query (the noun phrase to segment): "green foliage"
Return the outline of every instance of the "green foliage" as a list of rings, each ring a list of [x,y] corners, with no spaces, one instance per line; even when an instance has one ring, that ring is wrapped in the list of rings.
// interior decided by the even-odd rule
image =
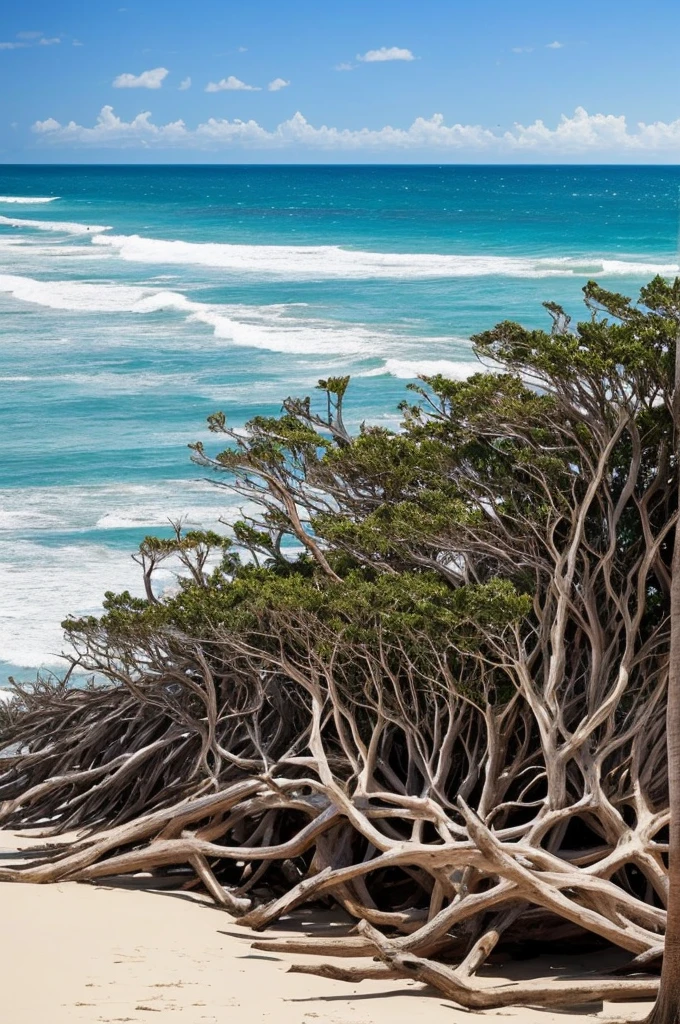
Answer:
[[[577,571],[605,604],[631,580],[651,531],[661,531],[673,512],[672,415],[675,339],[680,321],[680,283],[656,278],[642,290],[638,304],[591,281],[583,288],[588,317],[575,325],[558,303],[545,303],[551,330],[530,330],[507,320],[473,338],[477,354],[493,366],[460,382],[435,374],[409,386],[412,399],[400,405],[403,421],[399,431],[364,425],[352,436],[343,425],[343,405],[350,377],[332,377],[318,382],[323,397],[319,412],[310,397],[286,399],[280,416],[255,416],[242,432],[231,429],[223,411],[208,417],[210,431],[227,437],[227,447],[210,457],[201,443],[191,445],[194,461],[215,471],[257,511],[232,526],[229,539],[210,531],[177,531],[172,539],[145,538],[138,557],[148,577],[164,559],[177,555],[187,571],[176,592],[156,601],[147,586],[148,600],[107,593],[104,617],[66,621],[65,628],[83,650],[96,638],[123,652],[169,636],[181,649],[183,636],[215,653],[228,635],[243,637],[256,650],[286,649],[339,658],[349,665],[360,647],[376,650],[383,643],[419,664],[436,650],[458,659],[469,655],[471,688],[476,686],[479,659],[496,665],[501,644],[539,632],[541,611],[551,607],[552,576],[559,551],[574,537],[579,510],[597,471],[602,476],[583,513]],[[663,542],[648,571],[643,629],[653,630],[666,609],[664,573],[671,553]],[[607,575],[590,567],[608,551]],[[624,602],[639,600],[629,586]]]

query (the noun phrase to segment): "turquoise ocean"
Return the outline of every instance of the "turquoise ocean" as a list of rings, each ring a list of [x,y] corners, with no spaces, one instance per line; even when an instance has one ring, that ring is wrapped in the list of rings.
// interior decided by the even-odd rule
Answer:
[[[631,295],[655,273],[676,273],[679,168],[611,167],[138,167],[12,167],[0,168],[0,687],[10,673],[29,679],[38,667],[56,667],[63,644],[59,622],[69,613],[97,612],[105,589],[140,589],[132,553],[145,533],[167,533],[170,518],[208,527],[239,516],[234,499],[190,462],[187,443],[200,439],[215,445],[204,424],[207,415],[221,408],[235,427],[257,414],[277,412],[284,396],[310,394],[319,376],[351,373],[348,419],[398,426],[397,407],[407,382],[420,373],[468,374],[476,368],[468,337],[506,317],[537,326],[547,321],[540,302],[553,298],[578,314],[582,287],[589,277]]]

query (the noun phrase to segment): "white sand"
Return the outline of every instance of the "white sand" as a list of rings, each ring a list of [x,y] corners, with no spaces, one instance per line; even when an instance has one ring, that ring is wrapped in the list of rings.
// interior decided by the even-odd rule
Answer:
[[[595,1020],[641,1020],[649,1004],[593,1006],[590,1013],[541,1011],[524,1008],[473,1014],[460,1010],[413,982],[363,982],[358,986],[286,973],[291,962],[314,962],[315,958],[259,952],[250,948],[253,934],[237,927],[226,913],[189,894],[165,893],[64,883],[50,886],[0,884],[0,1019],[8,1024],[53,1024],[160,1021],[176,1024],[389,1024],[468,1024],[486,1016],[501,1024],[580,1024]],[[593,970],[593,958],[586,956],[556,963],[534,962],[498,967],[484,979],[491,985],[495,979],[551,973],[556,977],[580,968]],[[329,927],[323,915],[302,913],[285,927],[268,931],[267,937]],[[19,849],[29,844],[11,833],[0,832],[0,850]]]

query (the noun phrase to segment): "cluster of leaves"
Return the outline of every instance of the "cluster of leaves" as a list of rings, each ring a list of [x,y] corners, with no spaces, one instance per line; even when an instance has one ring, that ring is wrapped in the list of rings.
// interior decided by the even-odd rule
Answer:
[[[255,417],[242,431],[231,430],[223,412],[209,417],[210,430],[227,438],[227,446],[213,458],[200,443],[191,446],[195,462],[217,472],[257,511],[230,528],[230,535],[177,529],[172,540],[146,539],[137,557],[145,573],[146,599],[108,593],[104,617],[66,621],[66,630],[82,651],[94,633],[115,645],[137,645],[164,633],[208,644],[230,631],[264,647],[296,638],[322,649],[333,635],[352,647],[411,643],[411,654],[420,645],[478,652],[508,631],[537,629],[536,616],[554,566],[553,551],[565,542],[609,437],[606,474],[607,498],[623,504],[617,515],[613,579],[624,579],[645,540],[636,504],[665,459],[671,472],[673,367],[680,308],[680,284],[656,279],[642,291],[638,305],[591,282],[584,289],[589,318],[573,327],[563,309],[548,302],[552,331],[527,330],[508,321],[473,339],[479,356],[492,361],[492,369],[460,382],[433,375],[410,387],[414,399],[401,404],[403,422],[399,432],[364,425],[351,437],[342,420],[348,377],[320,381],[325,408],[316,413],[310,399],[287,399],[280,417]],[[584,531],[592,553],[611,546],[611,514],[599,500],[590,504]],[[153,571],[170,556],[184,567],[176,592],[159,600],[152,590]],[[648,590],[655,623],[664,613],[663,585],[651,571]],[[652,506],[652,525],[661,526],[673,509],[664,498]],[[633,425],[615,436],[621,416]],[[669,552],[661,545],[661,562],[669,565]],[[629,486],[631,463],[638,475]]]

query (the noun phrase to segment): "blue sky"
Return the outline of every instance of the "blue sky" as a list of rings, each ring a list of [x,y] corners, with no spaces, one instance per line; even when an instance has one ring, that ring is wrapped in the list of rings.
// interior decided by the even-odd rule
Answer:
[[[0,18],[0,160],[7,162],[260,162],[567,162],[680,162],[680,5],[663,0],[651,6],[638,0],[577,0],[561,5],[533,1],[465,0],[255,0],[238,4],[224,0],[89,0],[26,0],[6,7]]]

